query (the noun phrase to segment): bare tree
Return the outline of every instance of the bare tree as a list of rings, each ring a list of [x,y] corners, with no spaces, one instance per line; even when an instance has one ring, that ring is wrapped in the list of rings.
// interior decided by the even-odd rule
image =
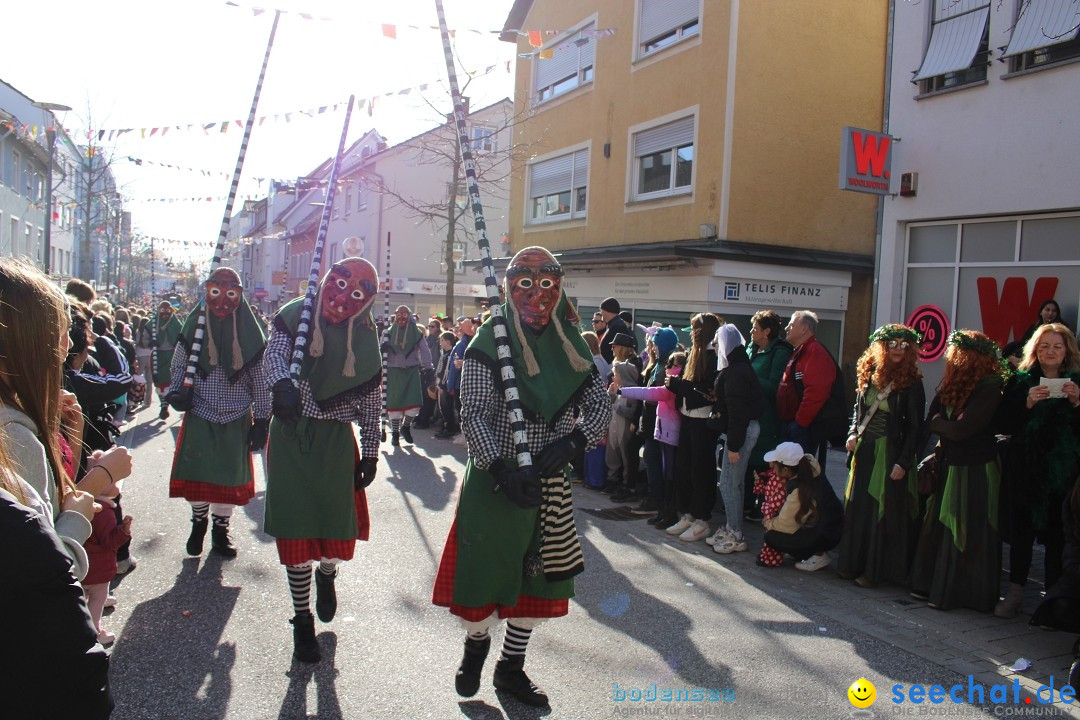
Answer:
[[[415,166],[431,166],[446,175],[445,192],[437,196],[420,196],[397,186],[389,179],[380,182],[377,178],[369,179],[373,186],[390,200],[390,207],[403,207],[406,215],[420,220],[429,225],[435,233],[446,238],[440,253],[446,269],[446,314],[453,315],[456,272],[455,246],[475,243],[477,239],[466,182],[458,133],[451,112],[448,116],[442,109],[451,102],[448,92],[435,98],[423,96],[423,101],[434,113],[447,118],[446,123],[393,148],[406,153],[407,162]],[[507,201],[511,169],[527,154],[528,146],[513,143],[513,127],[531,114],[514,115],[512,101],[503,100],[473,114],[467,113],[477,181],[482,202],[486,200]],[[508,111],[499,114],[497,106],[504,103]],[[481,124],[472,126],[473,117]],[[466,90],[470,81],[465,82],[462,92]],[[500,143],[503,137],[510,141]]]

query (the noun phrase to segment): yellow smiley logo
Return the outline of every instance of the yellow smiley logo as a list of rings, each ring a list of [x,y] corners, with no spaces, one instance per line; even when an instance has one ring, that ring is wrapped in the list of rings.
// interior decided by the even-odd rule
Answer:
[[[864,678],[860,678],[849,687],[847,692],[848,698],[852,705],[857,708],[862,709],[870,707],[876,701],[876,688],[872,683]]]

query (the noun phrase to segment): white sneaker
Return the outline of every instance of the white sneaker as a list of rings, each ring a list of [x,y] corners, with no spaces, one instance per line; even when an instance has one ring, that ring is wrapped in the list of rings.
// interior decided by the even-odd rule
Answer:
[[[821,553],[810,557],[802,561],[795,563],[796,569],[804,571],[811,572],[819,570],[830,565],[831,561],[827,554]]]
[[[744,552],[748,549],[748,545],[742,533],[730,532],[727,536],[713,546],[714,553],[723,554],[729,554],[739,552]]]
[[[116,607],[117,603],[117,598],[111,594],[105,599],[103,607],[106,608],[112,608]]]
[[[681,516],[680,520],[673,525],[667,528],[665,532],[670,535],[680,535],[689,528],[690,528],[694,521],[693,517],[688,513],[686,513]]]
[[[683,533],[679,535],[679,540],[690,542],[701,540],[709,535],[709,526],[707,522],[703,520],[694,520],[690,526]]]
[[[729,528],[725,525],[720,527],[713,535],[705,539],[706,544],[713,546],[723,542],[731,532]]]
[[[97,635],[97,640],[101,645],[106,646],[111,645],[116,639],[114,634],[105,630],[100,630]]]

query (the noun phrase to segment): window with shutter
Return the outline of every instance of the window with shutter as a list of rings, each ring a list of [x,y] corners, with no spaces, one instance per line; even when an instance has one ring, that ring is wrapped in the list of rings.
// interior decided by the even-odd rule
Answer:
[[[638,6],[638,57],[644,57],[678,42],[683,39],[697,35],[700,31],[701,0],[640,0]]]
[[[633,152],[634,172],[632,196],[634,200],[644,200],[692,192],[694,152],[695,116],[686,117],[642,130],[633,135]]]
[[[932,28],[929,41],[922,65],[915,73],[912,82],[919,83],[922,92],[932,92],[957,86],[984,81],[990,60],[989,39],[989,0],[935,0]]]
[[[533,55],[534,71],[534,102],[540,104],[592,82],[594,75],[595,47],[596,42],[595,23],[590,23],[580,29],[570,33],[567,37],[551,47],[542,49]]]
[[[587,195],[589,150],[586,148],[533,163],[528,167],[528,195],[529,199],[527,224],[539,224],[547,222],[585,218],[587,211]]]

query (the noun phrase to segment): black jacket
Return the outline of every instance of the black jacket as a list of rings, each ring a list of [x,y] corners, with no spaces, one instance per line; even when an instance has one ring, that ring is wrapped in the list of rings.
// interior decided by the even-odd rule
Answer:
[[[947,419],[939,397],[935,396],[929,409],[923,434],[933,433],[939,436],[943,462],[948,465],[959,466],[985,464],[998,456],[994,418],[995,412],[1002,399],[1001,380],[994,375],[979,382],[972,391],[962,411],[953,419]]]
[[[108,718],[113,708],[108,679],[109,656],[100,645],[80,586],[71,571],[71,564],[52,528],[40,514],[22,505],[8,491],[0,491],[0,564],[4,569],[5,580],[0,585],[0,616],[9,620],[5,624],[8,650],[0,654],[0,692],[3,696],[3,716],[14,718]]]
[[[614,357],[612,347],[612,342],[615,336],[619,333],[625,333],[633,336],[633,332],[628,327],[622,318],[617,315],[607,324],[604,334],[600,340],[600,354],[609,363],[613,362]]]
[[[923,420],[923,410],[925,406],[925,391],[921,378],[906,389],[891,392],[886,401],[888,412],[886,419],[886,435],[890,440],[891,457],[887,458],[889,468],[898,465],[905,470],[909,469],[912,463],[920,460],[924,448],[918,445],[922,438]],[[855,434],[859,425],[871,406],[867,401],[868,386],[858,389],[851,426],[848,433],[849,437]]]
[[[685,400],[685,409],[692,410],[713,405],[715,400],[714,395],[714,385],[717,372],[716,354],[714,350],[708,348],[703,356],[705,372],[700,380],[693,382],[680,376],[669,377],[667,381],[669,389],[676,394],[676,409],[683,410]]]
[[[728,450],[737,451],[743,446],[749,421],[761,419],[765,409],[765,400],[759,379],[749,360],[745,346],[739,345],[731,350],[727,357],[729,365],[716,375],[714,386],[716,416],[721,417],[721,431],[726,433],[727,438],[725,446]]]

